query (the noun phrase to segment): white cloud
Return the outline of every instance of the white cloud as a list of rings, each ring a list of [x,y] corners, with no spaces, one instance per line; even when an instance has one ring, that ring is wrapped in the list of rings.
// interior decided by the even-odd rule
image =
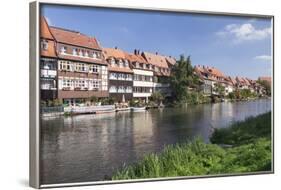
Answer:
[[[258,60],[267,61],[271,61],[272,59],[273,58],[269,55],[262,55],[254,57],[254,59]]]
[[[255,28],[253,24],[251,23],[246,23],[244,24],[230,24],[225,26],[224,29],[216,33],[219,36],[224,37],[228,37],[232,39],[234,41],[232,42],[238,43],[246,41],[262,40],[271,36],[271,27],[268,27],[259,29]]]

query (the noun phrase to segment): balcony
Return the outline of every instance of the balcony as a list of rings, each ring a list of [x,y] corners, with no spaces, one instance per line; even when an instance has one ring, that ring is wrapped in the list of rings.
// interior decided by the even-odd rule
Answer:
[[[57,88],[51,85],[41,84],[41,90],[56,90]]]
[[[40,74],[41,77],[50,78],[55,78],[57,76],[57,72],[58,71],[54,70],[41,69],[41,76]]]

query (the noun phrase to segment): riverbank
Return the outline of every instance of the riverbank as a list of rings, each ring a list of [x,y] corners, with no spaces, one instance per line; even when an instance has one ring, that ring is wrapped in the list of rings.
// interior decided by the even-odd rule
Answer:
[[[112,176],[112,180],[151,178],[164,177],[187,176],[201,175],[222,174],[231,174],[248,172],[267,171],[271,171],[271,112],[269,112],[255,117],[251,117],[243,121],[234,123],[228,128],[215,129],[211,139],[212,144],[206,144],[200,139],[196,139],[193,141],[180,144],[166,146],[160,154],[148,154],[140,161],[134,164],[123,167]]]

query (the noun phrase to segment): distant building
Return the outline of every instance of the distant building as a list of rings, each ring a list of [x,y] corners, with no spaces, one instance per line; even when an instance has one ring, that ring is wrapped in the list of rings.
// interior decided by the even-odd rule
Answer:
[[[271,77],[263,76],[261,77],[259,77],[258,80],[263,81],[265,81],[269,83],[271,87],[272,82],[272,78]]]
[[[234,90],[233,84],[232,81],[219,70],[217,68],[206,66],[201,66],[199,65],[194,67],[195,74],[197,74],[197,75],[203,84],[202,84],[201,88],[204,94],[215,95],[219,95],[216,89],[216,85],[219,84],[224,87],[225,95],[226,95]]]
[[[129,59],[126,52],[116,47],[117,48],[103,48],[103,53],[107,62],[108,66],[109,74],[109,79],[108,83],[109,87],[109,96],[120,102],[125,100],[126,101],[131,100],[133,96],[133,71],[130,67]]]

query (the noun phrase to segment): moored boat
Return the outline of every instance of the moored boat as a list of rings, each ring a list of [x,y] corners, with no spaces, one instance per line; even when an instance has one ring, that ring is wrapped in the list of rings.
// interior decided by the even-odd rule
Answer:
[[[95,114],[99,114],[108,113],[112,113],[116,111],[115,109],[110,109],[108,110],[99,110],[95,112]]]
[[[122,112],[126,111],[130,111],[132,109],[130,107],[127,107],[123,108],[116,108],[116,112],[121,112],[122,110]]]
[[[141,112],[146,111],[146,107],[132,107],[132,109],[131,107],[132,111],[137,112]]]

